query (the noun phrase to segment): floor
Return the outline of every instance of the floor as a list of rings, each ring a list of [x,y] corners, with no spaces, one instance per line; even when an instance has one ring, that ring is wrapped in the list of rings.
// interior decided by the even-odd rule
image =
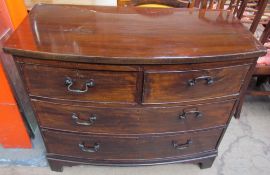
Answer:
[[[153,174],[158,175],[179,174],[192,175],[240,175],[238,174],[253,175],[257,174],[264,175],[270,175],[270,169],[270,98],[266,97],[247,97],[246,101],[244,105],[240,120],[232,119],[229,127],[219,148],[219,155],[210,169],[200,170],[197,165],[187,164],[177,164],[153,166],[135,167],[111,167],[95,166],[65,167],[62,175],[81,175],[85,174],[92,175],[102,175],[106,174],[115,175],[133,175],[137,174],[144,175],[144,174],[151,175]],[[17,149],[7,150],[0,147],[0,175],[25,175],[56,175],[60,173],[50,171],[44,155],[44,148],[40,136],[37,136],[35,140],[33,141],[34,149],[30,150],[25,150]]]

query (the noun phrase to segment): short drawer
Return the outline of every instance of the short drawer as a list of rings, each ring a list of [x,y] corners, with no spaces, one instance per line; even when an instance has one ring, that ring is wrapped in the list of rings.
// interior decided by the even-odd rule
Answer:
[[[81,70],[61,68],[57,68],[44,66],[23,64],[22,67],[23,78],[24,78],[30,96],[35,96],[75,101],[90,102],[119,102],[134,103],[136,98],[136,90],[137,72],[127,72],[105,71],[99,71]]]
[[[167,71],[159,72],[158,71],[152,72],[145,72],[143,98],[143,103],[176,103],[181,102],[202,100],[238,94],[243,83],[245,77],[251,65],[237,65],[239,66],[234,66],[219,68],[208,69],[187,71],[175,71],[165,72]]]
[[[149,159],[153,159],[185,156],[198,153],[215,150],[218,141],[221,135],[222,129],[215,129],[212,130],[175,135],[148,137],[107,137],[89,136],[70,134],[52,131],[43,131],[44,139],[48,153],[74,157],[98,160],[128,160]]]
[[[211,104],[200,104],[193,106],[156,107],[138,108],[112,108],[90,107],[83,107],[57,104],[38,101],[33,101],[39,122],[42,128],[81,133],[94,134],[127,135],[139,135],[146,134],[167,133],[184,132],[192,130],[197,130],[224,126],[228,121],[235,102],[234,100],[230,100]]]

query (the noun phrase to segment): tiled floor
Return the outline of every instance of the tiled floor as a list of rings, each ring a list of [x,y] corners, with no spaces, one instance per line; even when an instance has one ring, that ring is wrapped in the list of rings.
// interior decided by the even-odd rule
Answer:
[[[248,97],[244,106],[240,121],[238,120],[232,119],[231,123],[219,148],[219,155],[214,163],[213,167],[209,169],[201,170],[196,165],[188,164],[177,164],[153,166],[135,167],[114,167],[92,166],[70,167],[65,167],[64,170],[63,175],[79,175],[83,174],[94,175],[102,175],[106,174],[115,175],[138,175],[151,174],[160,175],[180,174],[183,175],[237,175],[241,174],[246,175],[270,175],[270,98],[264,97],[256,98],[252,97]],[[44,158],[44,149],[39,137],[34,140],[34,150],[10,150],[0,149],[0,175],[48,175],[61,174],[50,171]]]

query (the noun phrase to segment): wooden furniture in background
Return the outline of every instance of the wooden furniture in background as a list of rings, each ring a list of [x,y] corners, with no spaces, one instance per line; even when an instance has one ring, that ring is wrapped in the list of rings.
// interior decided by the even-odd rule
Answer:
[[[189,5],[189,1],[187,0],[117,0],[117,5],[120,6],[124,7],[131,6],[140,6],[149,5],[146,7],[170,7],[181,8],[188,7]]]
[[[148,165],[166,163],[191,162],[200,164],[201,168],[207,168],[211,166],[217,154],[218,147],[241,96],[246,92],[246,88],[256,64],[257,58],[265,54],[265,49],[242,25],[230,12],[217,10],[213,11],[168,8],[164,9],[155,9],[108,7],[57,5],[38,5],[31,12],[27,18],[7,42],[4,48],[6,52],[11,54],[16,62],[37,117],[47,151],[47,157],[52,170],[61,171],[63,166],[68,166],[88,164],[130,166],[139,165]]]
[[[211,9],[224,9],[234,11],[239,11],[240,13],[240,6],[242,2],[243,1],[237,0],[209,0],[211,1],[205,0],[118,0],[118,6],[137,6],[156,7],[160,7],[154,5],[164,5],[172,7],[181,8],[185,7],[192,8]]]
[[[266,44],[264,43],[269,43],[270,41],[269,36],[270,38],[270,18],[268,22],[268,23],[265,27],[265,29],[262,34],[260,38],[261,43]]]
[[[238,7],[237,4],[238,4],[239,6],[240,2],[236,2],[236,0],[190,0],[190,6],[188,7],[192,8],[196,7],[194,8],[209,9],[227,9],[232,10],[236,7]]]
[[[255,33],[259,25],[261,25],[260,27],[266,26],[268,22],[269,24],[270,18],[270,2],[266,0],[243,0],[243,2],[241,6],[241,15],[237,17],[242,20],[241,21],[241,22],[250,24],[250,26],[249,30],[253,33]],[[258,78],[255,80],[258,82],[251,81],[249,86],[248,94],[253,95],[269,95],[269,92],[260,90],[260,85],[268,80],[269,76],[269,65],[261,64],[259,62],[256,66],[255,71],[253,76]],[[235,115],[236,118],[240,118],[240,115],[242,106],[244,99],[244,94],[240,99],[239,105],[237,108]],[[260,41],[264,44],[266,43],[268,32],[269,25],[268,23],[268,27],[265,28],[263,34],[260,38]],[[269,57],[269,53],[265,56]]]
[[[267,47],[268,51],[267,55],[259,59],[254,73],[253,76],[257,78],[256,80],[256,84],[252,82],[250,83],[250,87],[248,93],[249,95],[260,96],[269,96],[270,94],[270,90],[263,90],[263,88],[261,86],[265,83],[269,83],[270,79],[270,39],[269,41],[270,33],[270,21],[269,21],[264,30],[260,39],[261,42]]]
[[[265,25],[268,23],[270,15],[270,1],[266,0],[243,0],[243,2],[241,6],[241,13],[238,14],[238,18],[242,20],[240,21],[243,23],[248,23],[250,24],[250,28],[249,30],[254,34],[259,24],[261,24]],[[269,6],[268,8],[266,7]]]

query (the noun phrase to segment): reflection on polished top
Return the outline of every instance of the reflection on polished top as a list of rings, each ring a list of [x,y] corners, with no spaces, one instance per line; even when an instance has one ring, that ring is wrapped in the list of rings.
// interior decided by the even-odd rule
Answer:
[[[239,21],[230,13],[226,11],[208,11],[192,9],[182,9],[136,8],[91,6],[55,5],[37,5],[34,8],[18,29],[7,42],[5,46],[5,51],[15,55],[32,57],[44,59],[56,59],[70,61],[101,63],[134,64],[168,64],[190,62],[196,61],[197,62],[211,60],[215,61],[229,59],[233,56],[240,58],[255,57],[265,54],[265,49]]]

